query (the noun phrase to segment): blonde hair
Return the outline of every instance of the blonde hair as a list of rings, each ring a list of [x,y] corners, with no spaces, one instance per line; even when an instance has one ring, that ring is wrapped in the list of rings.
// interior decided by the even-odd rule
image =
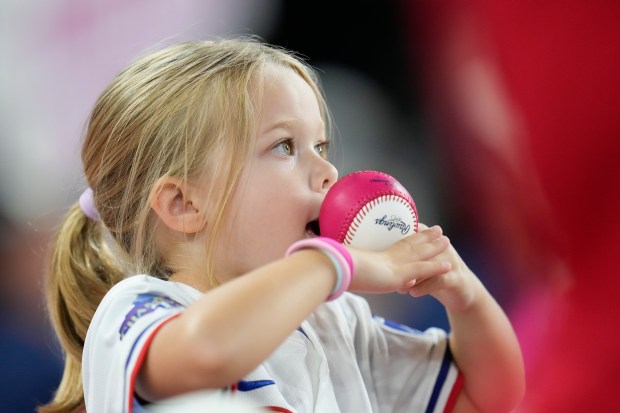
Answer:
[[[216,203],[210,219],[213,223],[206,247],[209,281],[216,286],[212,265],[212,254],[223,214],[231,198],[253,142],[255,108],[250,97],[250,81],[259,75],[266,65],[274,64],[290,68],[299,74],[315,91],[325,123],[329,128],[329,115],[314,71],[301,59],[289,52],[251,38],[199,41],[173,45],[137,60],[117,77],[101,95],[91,114],[82,151],[82,159],[88,183],[92,189],[100,219],[96,222],[86,217],[77,203],[67,213],[53,243],[49,260],[47,294],[50,317],[66,354],[63,378],[53,400],[38,412],[71,412],[82,407],[84,402],[81,375],[81,356],[87,329],[99,303],[109,289],[129,274],[144,273],[166,279],[171,272],[155,245],[153,227],[157,222],[151,211],[149,197],[156,181],[163,176],[175,176],[187,181],[202,174],[207,164],[207,178],[224,182],[222,193],[211,194]]]

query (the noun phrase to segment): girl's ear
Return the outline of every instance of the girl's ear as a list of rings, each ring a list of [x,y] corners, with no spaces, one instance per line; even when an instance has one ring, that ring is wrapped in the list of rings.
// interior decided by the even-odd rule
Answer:
[[[190,234],[200,232],[206,223],[206,211],[204,210],[207,204],[202,197],[202,193],[190,184],[183,182],[180,178],[166,176],[158,179],[153,189],[151,200],[151,207],[159,217],[164,224],[171,229],[184,233]]]

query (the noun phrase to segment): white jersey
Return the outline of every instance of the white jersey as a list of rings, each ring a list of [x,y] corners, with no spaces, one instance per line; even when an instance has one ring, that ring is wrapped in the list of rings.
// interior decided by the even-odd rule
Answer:
[[[216,390],[272,411],[301,413],[442,412],[450,409],[460,388],[460,376],[451,358],[446,331],[434,328],[422,332],[373,316],[366,300],[354,294],[346,293],[338,299],[321,304],[310,317],[301,324],[270,357],[240,381],[226,389]],[[102,301],[93,318],[87,334],[84,348],[82,369],[86,408],[89,413],[133,412],[148,411],[148,404],[141,405],[134,393],[136,378],[150,342],[159,328],[205,294],[181,283],[161,280],[147,275],[137,275],[124,280],[112,288]]]

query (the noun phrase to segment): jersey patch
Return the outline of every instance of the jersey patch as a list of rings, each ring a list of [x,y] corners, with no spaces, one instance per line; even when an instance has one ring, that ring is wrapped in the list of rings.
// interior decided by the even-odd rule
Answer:
[[[124,320],[119,330],[119,335],[121,340],[140,317],[148,314],[158,309],[183,308],[183,306],[179,303],[166,296],[144,293],[146,294],[139,294],[133,302],[133,307],[126,315]]]

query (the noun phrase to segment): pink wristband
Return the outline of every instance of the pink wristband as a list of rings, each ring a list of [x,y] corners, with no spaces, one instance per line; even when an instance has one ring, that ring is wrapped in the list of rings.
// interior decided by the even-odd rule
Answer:
[[[327,302],[333,300],[339,297],[349,288],[353,275],[354,270],[352,257],[343,245],[332,239],[325,237],[318,237],[301,240],[294,243],[289,247],[285,254],[287,256],[301,249],[312,248],[317,249],[326,255],[331,260],[335,267],[337,272],[338,278],[334,289],[327,298]]]

